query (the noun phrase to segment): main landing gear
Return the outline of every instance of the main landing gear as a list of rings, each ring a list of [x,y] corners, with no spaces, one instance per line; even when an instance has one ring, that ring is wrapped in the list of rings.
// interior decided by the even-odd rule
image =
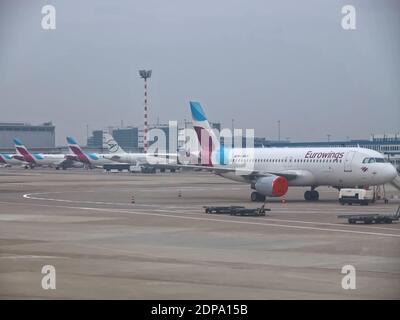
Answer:
[[[263,195],[259,193],[254,191],[254,192],[251,193],[251,201],[256,202],[264,202],[266,197]]]
[[[304,193],[304,197],[306,201],[317,201],[319,198],[319,194],[313,187],[311,190],[307,191]]]

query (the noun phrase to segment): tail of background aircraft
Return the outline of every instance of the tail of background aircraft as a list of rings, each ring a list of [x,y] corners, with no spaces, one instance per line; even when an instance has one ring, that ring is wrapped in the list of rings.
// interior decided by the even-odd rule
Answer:
[[[78,157],[78,160],[84,163],[88,163],[89,161],[87,157],[73,137],[67,137],[66,138],[70,151]]]
[[[27,149],[23,144],[22,141],[16,138],[13,139],[14,143],[14,144],[17,154],[25,156],[25,155],[29,155],[30,153]]]
[[[214,132],[211,127],[207,119],[204,111],[201,106],[199,102],[190,101],[190,105],[194,128],[196,132],[200,145],[201,158],[201,162],[203,165],[212,166],[213,164],[212,158],[212,153],[220,149],[220,143]]]
[[[108,152],[112,154],[115,153],[126,153],[118,144],[112,136],[108,133],[103,133],[103,148],[108,150]]]
[[[22,161],[28,162],[33,167],[36,163],[34,156],[32,155],[19,139],[15,138],[13,139],[16,151],[17,154],[15,155],[14,156],[15,159]]]

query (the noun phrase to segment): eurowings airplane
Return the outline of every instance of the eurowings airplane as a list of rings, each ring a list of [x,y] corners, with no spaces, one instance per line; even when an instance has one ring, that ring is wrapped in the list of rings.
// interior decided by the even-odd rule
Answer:
[[[27,163],[26,167],[33,168],[37,166],[45,166],[54,167],[59,170],[60,168],[65,169],[69,167],[78,167],[71,156],[62,154],[53,154],[33,153],[29,152],[29,151],[20,140],[15,138],[14,140],[15,148],[17,153],[12,157],[15,159]]]
[[[18,165],[27,166],[28,164],[27,162],[16,159],[15,156],[18,156],[14,154],[0,154],[0,164],[4,165],[5,166],[9,166]]]
[[[68,143],[70,151],[75,155],[76,159],[76,160],[81,162],[85,165],[91,168],[92,168],[96,167],[101,168],[106,164],[114,164],[117,162],[116,161],[109,158],[109,154],[89,153],[85,153],[78,144],[75,140],[75,139],[71,137],[67,137],[66,139]]]
[[[190,105],[194,126],[200,145],[202,161],[201,168],[215,173],[226,178],[237,181],[249,183],[254,192],[251,193],[251,201],[264,201],[266,196],[271,197],[279,197],[285,195],[289,186],[308,186],[311,190],[306,191],[304,195],[305,200],[314,201],[319,199],[319,193],[315,189],[320,186],[331,186],[338,189],[346,187],[381,185],[392,182],[397,175],[397,171],[392,164],[385,162],[383,155],[373,150],[362,148],[295,148],[291,147],[279,148],[229,148],[222,146],[210,126],[204,111],[199,103],[191,101]]]
[[[153,166],[163,168],[175,168],[174,163],[177,164],[177,153],[157,153],[159,152],[151,153],[129,153],[124,151],[114,139],[111,135],[107,133],[103,133],[103,148],[107,149],[110,153],[103,155],[108,159],[115,161],[140,166]]]

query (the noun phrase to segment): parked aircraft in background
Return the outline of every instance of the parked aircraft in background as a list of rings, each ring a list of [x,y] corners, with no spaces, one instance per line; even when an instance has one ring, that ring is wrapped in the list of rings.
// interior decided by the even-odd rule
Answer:
[[[2,165],[7,167],[16,165],[16,166],[20,165],[21,166],[25,166],[28,164],[24,161],[21,161],[14,158],[15,154],[8,154],[2,153],[4,154],[0,154],[0,165]]]
[[[76,160],[81,162],[85,165],[90,168],[93,168],[98,167],[102,169],[105,164],[112,164],[117,162],[111,159],[109,154],[89,153],[84,152],[75,140],[75,139],[71,137],[67,137],[67,142],[70,150],[74,155]]]
[[[129,153],[124,151],[110,134],[106,133],[103,133],[103,147],[109,151],[109,154],[105,154],[105,157],[111,160],[118,162],[127,163],[131,165],[145,167],[156,167],[162,169],[174,169],[177,167],[173,165],[177,163],[177,153],[160,153],[156,152],[152,153]]]
[[[43,166],[54,167],[57,169],[65,169],[69,167],[79,167],[79,164],[75,163],[75,162],[72,156],[61,154],[53,154],[35,153],[31,153],[23,144],[20,140],[15,138],[14,141],[16,153],[12,158],[22,162],[27,163],[25,165],[28,169],[28,167],[33,168],[37,166]]]

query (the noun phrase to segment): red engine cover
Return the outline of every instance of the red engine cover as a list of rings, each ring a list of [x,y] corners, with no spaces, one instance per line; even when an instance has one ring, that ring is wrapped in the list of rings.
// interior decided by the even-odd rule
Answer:
[[[288,184],[287,180],[284,177],[278,176],[273,180],[272,185],[272,192],[274,196],[279,197],[285,195],[288,189]]]

